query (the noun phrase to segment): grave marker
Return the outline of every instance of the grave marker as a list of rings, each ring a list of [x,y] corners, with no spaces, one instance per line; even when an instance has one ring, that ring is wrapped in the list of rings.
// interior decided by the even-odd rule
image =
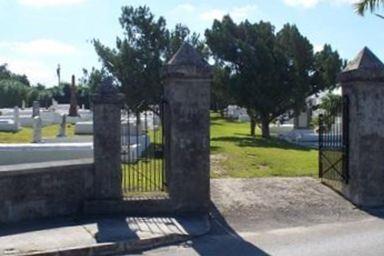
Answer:
[[[19,130],[20,128],[20,115],[19,108],[20,107],[16,106],[14,108],[14,123],[16,127],[16,130]]]
[[[40,116],[35,116],[33,119],[33,138],[32,143],[40,143],[42,140],[42,120]]]
[[[62,115],[62,120],[60,124],[59,133],[57,136],[58,137],[66,137],[66,119],[67,115],[65,114]]]
[[[32,111],[32,118],[37,117],[35,116],[40,116],[40,105],[39,101],[35,101],[33,102]]]

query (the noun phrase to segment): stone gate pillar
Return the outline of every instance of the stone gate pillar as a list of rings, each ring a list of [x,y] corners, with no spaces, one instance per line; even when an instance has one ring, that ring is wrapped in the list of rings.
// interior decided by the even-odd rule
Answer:
[[[95,169],[94,192],[95,199],[100,200],[110,200],[122,198],[122,194],[121,151],[121,110],[123,95],[118,93],[118,90],[114,87],[112,79],[108,78],[103,81],[97,92],[93,97],[93,120],[94,142],[94,161]]]
[[[207,212],[209,207],[210,199],[210,138],[209,134],[210,124],[210,116],[209,112],[210,102],[210,88],[212,73],[210,66],[206,63],[193,47],[185,42],[166,66],[163,74],[165,79],[164,94],[166,105],[166,110],[164,115],[165,131],[165,157],[166,175],[169,194],[172,202],[177,212]]]
[[[343,189],[343,193],[354,203],[363,207],[372,207],[384,205],[384,65],[368,48],[364,48],[353,61],[350,62],[339,78],[342,88],[343,95],[347,95],[349,99],[349,182]]]

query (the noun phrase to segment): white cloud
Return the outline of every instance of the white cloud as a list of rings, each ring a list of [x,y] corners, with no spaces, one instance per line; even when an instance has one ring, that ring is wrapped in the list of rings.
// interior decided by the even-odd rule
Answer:
[[[220,9],[211,9],[213,10],[206,11],[201,14],[200,17],[203,21],[210,21],[216,19],[221,19],[226,13],[226,12]]]
[[[360,1],[358,0],[283,0],[284,3],[290,6],[301,7],[306,8],[310,8],[314,7],[320,3],[324,3],[335,4],[339,5],[340,4],[349,4],[351,5],[356,3]]]
[[[186,12],[190,13],[195,11],[196,9],[196,7],[194,5],[187,3],[183,4],[181,4],[176,6],[173,10],[172,12],[174,13],[178,12],[182,12],[179,14],[184,14],[182,13]]]
[[[234,9],[231,11],[230,12],[231,17],[235,20],[243,20],[247,18],[252,12],[257,10],[257,6],[255,5],[249,5],[245,6],[232,8]]]
[[[324,48],[324,44],[314,44],[314,51],[315,53],[318,52],[322,51]]]
[[[305,8],[309,8],[314,6],[318,4],[319,0],[284,0],[284,3],[290,6],[300,6]]]
[[[39,82],[48,85],[56,84],[55,69],[57,64],[68,58],[73,59],[81,58],[81,52],[75,47],[69,44],[55,40],[47,39],[38,39],[30,41],[13,42],[5,41],[0,42],[0,64],[7,63],[10,70],[15,73],[27,75],[31,82],[35,84]]]
[[[57,6],[72,5],[81,4],[87,1],[88,0],[18,0],[19,3],[26,6],[39,7],[52,7]]]
[[[215,19],[219,19],[220,21],[224,15],[229,14],[235,22],[236,21],[241,21],[249,17],[253,12],[257,10],[257,6],[255,5],[245,5],[247,6],[232,7],[234,8],[228,10],[220,9],[214,9],[203,12],[200,16],[200,18],[204,21],[210,21]]]
[[[56,83],[55,70],[50,68],[42,62],[34,60],[15,59],[11,58],[3,58],[3,56],[0,60],[0,64],[7,63],[8,69],[15,73],[19,74],[23,74],[27,75],[29,80],[34,84],[39,83],[37,82],[42,82],[48,85],[54,84]]]
[[[60,55],[75,54],[77,51],[75,47],[69,44],[54,40],[46,39],[38,39],[33,41],[25,42],[0,42],[0,49],[6,49],[9,51],[30,55]]]

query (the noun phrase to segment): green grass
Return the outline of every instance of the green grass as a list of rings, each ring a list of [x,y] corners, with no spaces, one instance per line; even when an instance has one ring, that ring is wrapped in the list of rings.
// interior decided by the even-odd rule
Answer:
[[[259,131],[256,137],[248,136],[249,132],[249,124],[230,121],[219,117],[218,115],[212,114],[211,119],[211,174],[212,178],[233,177],[242,178],[261,177],[280,176],[284,177],[301,176],[318,176],[318,154],[317,150],[310,149],[299,147],[275,138],[267,139],[262,138]],[[123,188],[128,196],[137,194],[148,191],[161,191],[163,181],[161,173],[161,159],[153,157],[153,153],[149,152],[149,159],[143,159],[133,164],[123,164]],[[150,133],[151,140],[153,141],[153,134]],[[160,140],[155,145],[160,146]]]
[[[249,136],[249,123],[240,123],[231,121],[221,118],[216,114],[212,114],[211,119],[211,176],[215,178],[226,177],[235,177],[244,178],[259,177],[282,176],[288,177],[293,176],[318,176],[318,154],[316,150],[299,147],[277,139],[276,138],[268,139],[261,138],[259,129],[257,136],[253,137]],[[127,180],[123,181],[125,189],[129,187],[133,190],[138,191],[142,190],[147,186],[156,188],[161,187],[162,182],[162,177],[159,173],[159,159],[150,159],[146,161],[140,161],[136,164],[128,165],[132,168],[137,169],[136,173],[129,177],[127,172],[124,176]],[[31,142],[33,132],[31,128],[24,128],[16,133],[0,132],[0,143],[27,143]],[[59,125],[51,125],[43,128],[43,138],[55,138],[59,129]],[[68,136],[74,136],[74,125],[68,125],[67,130]],[[154,183],[147,181],[145,177],[154,175],[158,177]],[[160,131],[158,131],[157,144],[160,143],[159,138]],[[127,164],[122,167],[127,171]],[[153,142],[153,132],[150,136]],[[153,171],[153,165],[157,171]]]
[[[14,132],[0,132],[0,143],[30,143],[32,140],[33,133],[33,129],[31,128],[26,128],[22,127],[21,131],[13,133]],[[57,136],[59,129],[59,125],[49,125],[51,126],[47,126],[42,129],[42,137],[45,138],[54,138]],[[66,133],[67,131],[67,136],[71,137],[72,136],[74,135],[74,125],[69,124],[68,123]]]
[[[150,159],[146,160],[141,160],[137,163],[131,164],[122,164],[122,170],[123,174],[122,185],[124,191],[126,195],[135,195],[136,193],[147,192],[159,192],[164,191],[164,187],[163,182],[164,179],[162,170],[162,166],[163,162],[162,159]]]
[[[162,156],[156,153],[162,151],[162,147],[161,143],[162,137],[162,131],[163,130],[159,129],[155,131],[149,131],[148,134],[149,138],[152,143],[143,155],[141,159],[137,162],[129,164],[122,164],[122,170],[123,174],[122,181],[122,185],[125,196],[132,196],[143,193],[148,192],[154,192],[158,195],[158,192],[164,192],[164,181],[163,166],[164,162]]]
[[[257,131],[257,135],[254,137],[249,136],[249,123],[240,123],[226,120],[213,113],[211,119],[211,176],[215,178],[226,177],[233,177],[244,178],[259,177],[282,176],[286,177],[301,176],[318,176],[318,151],[296,146],[276,138],[265,139],[260,136],[260,131]]]

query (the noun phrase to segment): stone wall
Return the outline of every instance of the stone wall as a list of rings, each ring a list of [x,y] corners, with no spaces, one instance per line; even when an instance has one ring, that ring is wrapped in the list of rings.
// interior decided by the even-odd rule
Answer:
[[[84,201],[92,196],[92,191],[94,175],[93,160],[87,160],[77,160],[41,163],[6,166],[0,166],[0,223],[7,223],[39,218],[81,214]]]
[[[25,163],[36,163],[57,161],[61,161],[81,159],[92,158],[93,156],[93,143],[50,143],[36,144],[31,143],[27,144],[0,144],[0,165],[15,165]]]

